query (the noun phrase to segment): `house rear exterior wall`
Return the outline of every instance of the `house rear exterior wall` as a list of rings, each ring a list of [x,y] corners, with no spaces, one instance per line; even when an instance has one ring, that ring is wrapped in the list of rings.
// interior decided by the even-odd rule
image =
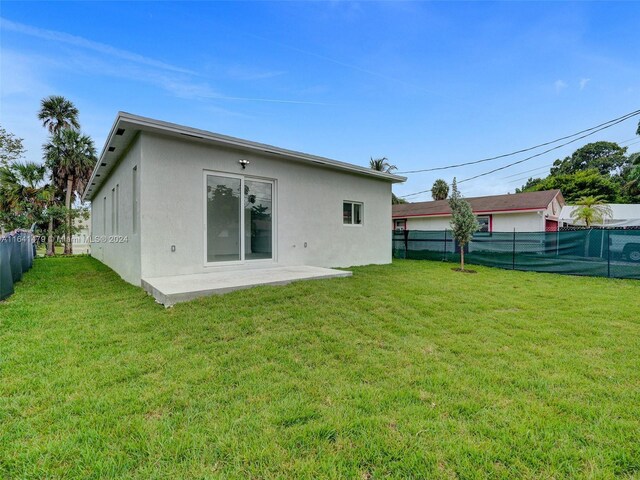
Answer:
[[[513,213],[493,214],[493,232],[511,232],[515,230],[517,232],[545,232],[545,226],[544,217],[541,212],[521,212],[519,213]]]
[[[133,203],[134,197],[133,174],[133,168],[137,166],[137,178],[140,179],[142,154],[140,137],[138,137],[120,160],[118,164],[93,198],[91,205],[91,255],[112,268],[125,280],[136,285],[140,285],[141,272],[140,251],[140,221],[138,208],[137,228],[135,233],[133,227],[134,221],[133,217],[134,213]],[[117,228],[112,228],[113,207],[117,202]],[[112,200],[114,194],[117,198]]]
[[[281,159],[266,153],[262,155],[231,148],[224,148],[195,141],[187,141],[143,132],[141,136],[144,174],[141,178],[141,251],[141,274],[143,278],[214,271],[223,266],[205,266],[205,234],[204,215],[205,203],[204,172],[209,171],[275,180],[275,261],[281,265],[309,265],[327,267],[343,267],[356,265],[389,263],[391,259],[391,233],[389,229],[391,214],[391,182]],[[342,205],[344,200],[364,203],[363,226],[343,226]],[[245,170],[237,162],[241,159],[250,160]],[[175,244],[175,252],[170,251]]]
[[[516,212],[512,213],[498,213],[492,214],[492,232],[511,232],[515,230],[519,232],[533,232],[544,231],[544,218],[540,212]],[[434,216],[430,217],[407,217],[407,229],[412,230],[438,230],[451,229],[450,224],[451,216]]]

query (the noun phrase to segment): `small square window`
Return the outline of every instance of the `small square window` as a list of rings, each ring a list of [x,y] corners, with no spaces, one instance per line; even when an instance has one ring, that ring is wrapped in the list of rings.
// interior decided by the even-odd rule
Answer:
[[[478,215],[477,220],[480,226],[480,229],[476,233],[488,235],[491,233],[491,217],[489,216],[479,216]]]
[[[398,231],[402,231],[406,230],[406,219],[396,219],[394,222],[395,230]]]
[[[363,204],[356,202],[348,202],[344,201],[343,204],[343,225],[362,225],[363,221]]]

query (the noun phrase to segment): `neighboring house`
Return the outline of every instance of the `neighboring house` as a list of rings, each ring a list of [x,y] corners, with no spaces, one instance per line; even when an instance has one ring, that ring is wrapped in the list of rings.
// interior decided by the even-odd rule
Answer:
[[[236,272],[273,266],[299,266],[340,267],[391,262],[391,235],[388,224],[391,213],[391,186],[405,178],[350,164],[121,112],[117,116],[83,199],[91,201],[92,235],[95,240],[91,247],[92,255],[112,268],[131,284],[142,285],[152,278],[224,272],[229,279]],[[208,280],[198,277],[200,283]]]
[[[608,204],[612,212],[611,218],[605,218],[603,223],[595,226],[622,227],[640,227],[640,204]],[[561,212],[560,218],[562,226],[584,226],[584,222],[580,221],[576,222],[571,215],[573,211],[580,207],[571,205],[565,205]]]
[[[74,221],[75,227],[79,230],[72,236],[73,254],[86,254],[90,253],[91,222],[90,216],[88,219],[78,218]]]
[[[481,227],[480,232],[488,233],[495,232],[532,232],[557,231],[560,214],[565,203],[560,190],[544,191],[480,197],[465,198],[471,205]],[[451,211],[447,200],[441,200],[393,205],[392,215],[393,221],[393,228],[397,230],[441,230],[450,229]]]

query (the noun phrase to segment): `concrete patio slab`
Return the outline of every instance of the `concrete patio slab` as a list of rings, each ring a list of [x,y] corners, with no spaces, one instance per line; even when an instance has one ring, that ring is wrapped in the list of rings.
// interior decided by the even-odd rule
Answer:
[[[264,268],[249,268],[213,271],[208,273],[168,276],[142,279],[142,287],[155,298],[158,303],[169,306],[199,297],[220,294],[261,285],[284,285],[295,281],[347,277],[351,276],[352,272],[348,271],[309,266],[277,266]]]

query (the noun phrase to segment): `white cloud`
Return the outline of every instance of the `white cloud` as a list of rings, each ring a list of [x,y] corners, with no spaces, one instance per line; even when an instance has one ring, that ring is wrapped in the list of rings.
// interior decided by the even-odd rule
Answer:
[[[156,68],[177,72],[191,74],[195,74],[195,72],[132,52],[116,48],[112,46],[65,33],[51,30],[42,29],[11,21],[4,18],[0,17],[0,28],[9,31],[11,31],[46,40],[55,41],[90,50],[140,64]]]
[[[554,82],[554,86],[556,93],[560,93],[563,90],[568,87],[567,83],[560,79],[559,79]]]
[[[264,71],[249,67],[239,66],[233,66],[226,69],[227,76],[236,80],[247,81],[251,81],[267,79],[277,77],[285,74],[286,72],[278,70],[279,71]]]
[[[585,86],[586,87],[590,80],[589,78],[581,78],[579,82],[579,86],[580,90],[584,90]]]
[[[197,72],[115,47],[62,32],[42,29],[0,18],[0,28],[6,30],[50,41],[60,42],[71,47],[69,52],[65,52],[65,58],[58,61],[50,57],[46,59],[49,66],[77,71],[83,71],[91,75],[112,76],[150,84],[163,89],[179,98],[242,101],[287,104],[316,105],[331,105],[326,103],[310,101],[222,94],[218,92],[204,79],[204,75]],[[280,71],[269,72],[246,69],[236,66],[228,70],[228,75],[232,78],[241,76],[248,80],[256,80],[270,78],[285,73]],[[90,54],[85,50],[101,53],[101,56]],[[120,60],[116,63],[108,59],[110,57]],[[199,81],[194,81],[192,77],[198,77]]]

